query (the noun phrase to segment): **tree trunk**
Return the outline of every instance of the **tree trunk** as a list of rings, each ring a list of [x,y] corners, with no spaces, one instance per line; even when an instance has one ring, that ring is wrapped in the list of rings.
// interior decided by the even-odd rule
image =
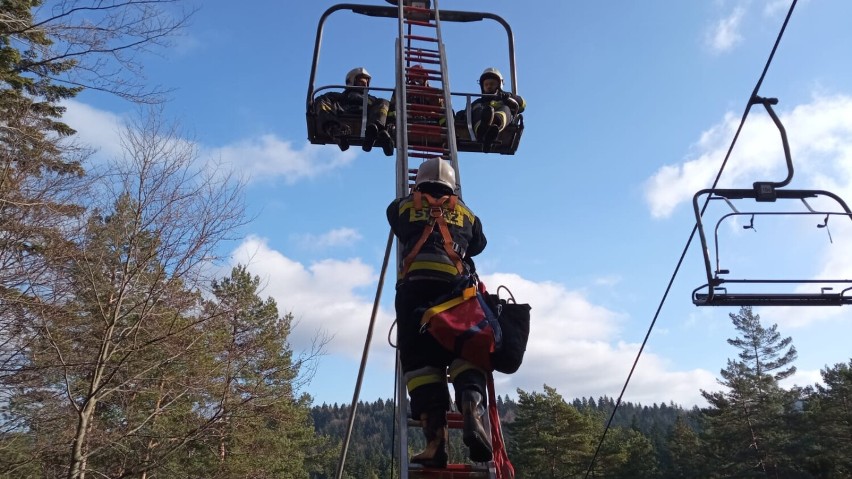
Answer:
[[[78,418],[78,423],[72,447],[71,463],[68,476],[69,479],[85,479],[86,467],[86,457],[84,450],[88,432],[95,406],[97,401],[93,398],[90,398],[79,413]]]

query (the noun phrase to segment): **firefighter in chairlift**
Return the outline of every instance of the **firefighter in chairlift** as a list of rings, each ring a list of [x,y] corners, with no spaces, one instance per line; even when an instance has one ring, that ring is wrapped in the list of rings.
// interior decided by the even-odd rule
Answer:
[[[502,89],[504,82],[503,76],[497,68],[489,67],[484,70],[479,79],[479,83],[482,96],[471,104],[471,116],[476,140],[483,144],[483,151],[489,152],[493,143],[506,126],[512,122],[515,116],[524,111],[526,106],[525,100],[521,96],[513,94]],[[458,115],[466,122],[466,112],[462,111]]]
[[[367,122],[362,148],[365,152],[369,152],[374,145],[380,145],[386,156],[392,156],[394,148],[393,139],[386,129],[387,118],[389,110],[389,101],[368,94],[368,90],[371,80],[371,76],[364,67],[357,67],[348,72],[345,79],[346,89],[342,92],[331,92],[323,94],[316,99],[316,109],[320,124],[324,131],[339,147],[343,152],[349,148],[348,136],[352,133],[348,125],[341,122],[339,118],[341,114],[356,115],[362,115],[365,94],[367,98]]]
[[[486,241],[480,220],[455,194],[456,185],[455,172],[449,161],[432,157],[421,164],[416,175],[414,191],[408,196],[394,200],[387,209],[387,218],[399,242],[403,259],[398,278],[395,302],[397,325],[397,337],[401,366],[409,395],[411,417],[420,422],[427,444],[425,450],[413,456],[410,462],[428,467],[447,467],[447,412],[450,408],[447,373],[454,387],[456,405],[464,417],[463,439],[469,450],[469,458],[476,463],[492,460],[491,438],[486,419],[486,372],[446,350],[429,334],[420,332],[420,321],[425,307],[453,290],[460,280],[471,271],[472,257],[484,250]],[[438,213],[444,218],[444,227],[435,224]],[[445,235],[451,238],[452,244],[444,242]]]

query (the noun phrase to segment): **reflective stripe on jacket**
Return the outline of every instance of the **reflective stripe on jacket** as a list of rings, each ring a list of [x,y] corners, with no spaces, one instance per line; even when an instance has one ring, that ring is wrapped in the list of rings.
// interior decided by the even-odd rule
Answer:
[[[395,236],[399,238],[401,251],[400,258],[406,257],[414,247],[428,224],[429,216],[429,207],[427,203],[419,210],[414,207],[413,195],[394,200],[387,209],[387,217]],[[444,248],[442,236],[439,230],[435,228],[414,259],[405,278],[399,279],[437,279],[450,281],[460,273]],[[444,210],[444,216],[453,241],[452,247],[462,258],[479,254],[485,247],[486,241],[479,218],[459,200],[453,210]],[[400,263],[398,271],[403,270]]]

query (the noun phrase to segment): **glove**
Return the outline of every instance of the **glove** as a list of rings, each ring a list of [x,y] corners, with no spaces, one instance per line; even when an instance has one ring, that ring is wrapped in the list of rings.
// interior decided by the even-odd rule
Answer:
[[[520,108],[519,104],[511,94],[505,93],[506,97],[503,98],[504,103],[508,106],[510,110],[513,115],[517,114],[517,113]]]

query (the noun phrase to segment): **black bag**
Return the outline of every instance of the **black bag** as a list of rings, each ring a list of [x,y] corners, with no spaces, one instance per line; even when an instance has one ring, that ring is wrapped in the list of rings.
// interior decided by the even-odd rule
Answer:
[[[502,344],[491,355],[492,367],[497,371],[507,374],[512,374],[517,371],[522,363],[528,340],[530,328],[530,314],[531,306],[527,304],[518,304],[510,291],[502,285],[497,288],[497,294],[488,294],[488,301],[491,308],[497,315],[502,335]],[[509,296],[506,300],[499,297],[500,289],[505,289]]]

